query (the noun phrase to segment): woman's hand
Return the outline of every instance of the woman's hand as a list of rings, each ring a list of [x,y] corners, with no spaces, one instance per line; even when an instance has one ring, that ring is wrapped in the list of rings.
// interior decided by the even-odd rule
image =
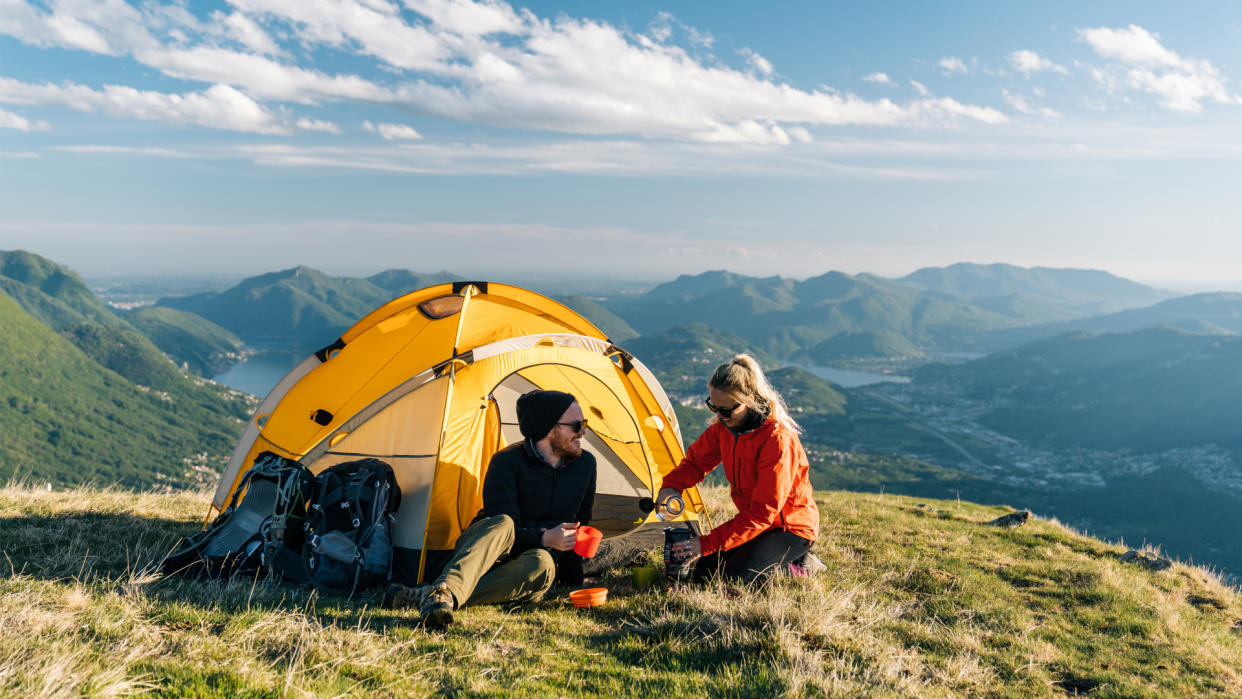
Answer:
[[[578,524],[576,523],[563,523],[556,527],[544,530],[541,542],[544,547],[560,551],[567,551],[573,549],[577,538],[577,530]]]
[[[694,561],[702,556],[702,549],[700,540],[697,536],[688,540],[677,542],[672,545],[672,553],[677,563],[682,564],[687,564]]]

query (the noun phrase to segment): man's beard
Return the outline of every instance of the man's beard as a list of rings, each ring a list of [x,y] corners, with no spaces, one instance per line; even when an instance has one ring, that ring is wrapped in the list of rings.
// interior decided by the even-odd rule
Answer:
[[[554,439],[550,440],[553,456],[563,462],[577,457],[581,454],[582,450],[581,446],[577,445],[573,442],[574,437],[570,437],[563,440]]]

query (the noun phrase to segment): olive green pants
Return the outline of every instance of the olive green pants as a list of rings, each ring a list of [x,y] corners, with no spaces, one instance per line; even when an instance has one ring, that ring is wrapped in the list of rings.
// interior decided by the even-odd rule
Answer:
[[[502,563],[496,564],[509,555],[515,541],[514,521],[508,515],[498,515],[481,520],[468,527],[457,540],[452,558],[434,584],[445,586],[453,595],[459,607],[501,603],[511,601],[539,601],[554,582],[556,568],[552,556],[544,549],[527,550]]]

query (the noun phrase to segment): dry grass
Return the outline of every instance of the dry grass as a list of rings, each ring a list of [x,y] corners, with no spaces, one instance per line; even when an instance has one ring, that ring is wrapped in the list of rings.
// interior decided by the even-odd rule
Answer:
[[[633,695],[851,696],[1048,695],[1084,690],[1108,695],[1242,693],[1242,598],[1208,571],[1182,565],[1156,573],[1116,561],[1123,547],[1076,535],[1054,523],[1036,521],[1012,531],[980,527],[1004,509],[876,495],[821,493],[823,528],[816,550],[829,566],[828,573],[812,579],[781,579],[767,589],[730,591],[721,586],[638,593],[627,590],[628,568],[616,567],[603,576],[613,595],[601,609],[576,610],[559,593],[541,604],[464,610],[448,633],[428,633],[417,626],[413,612],[376,609],[377,592],[344,601],[250,579],[206,583],[162,579],[152,572],[178,537],[197,528],[206,494],[147,494],[85,489],[56,493],[10,485],[0,495],[0,696],[118,696],[148,692],[187,696],[411,696],[440,694],[536,696]],[[728,516],[727,492],[715,488],[704,493],[717,522]]]

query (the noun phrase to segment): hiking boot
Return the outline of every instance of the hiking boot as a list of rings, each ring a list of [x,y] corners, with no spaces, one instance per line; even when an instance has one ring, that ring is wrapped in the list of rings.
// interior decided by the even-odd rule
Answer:
[[[439,586],[429,590],[419,607],[423,625],[430,628],[443,628],[453,623],[453,612],[457,606],[454,597],[447,587]]]
[[[807,576],[814,576],[824,572],[828,569],[826,565],[817,555],[812,552],[807,552],[802,559],[800,565],[805,571]]]
[[[420,607],[432,587],[431,585],[421,585],[410,587],[396,583],[392,583],[385,592],[382,602],[382,607],[389,609],[413,608]]]

